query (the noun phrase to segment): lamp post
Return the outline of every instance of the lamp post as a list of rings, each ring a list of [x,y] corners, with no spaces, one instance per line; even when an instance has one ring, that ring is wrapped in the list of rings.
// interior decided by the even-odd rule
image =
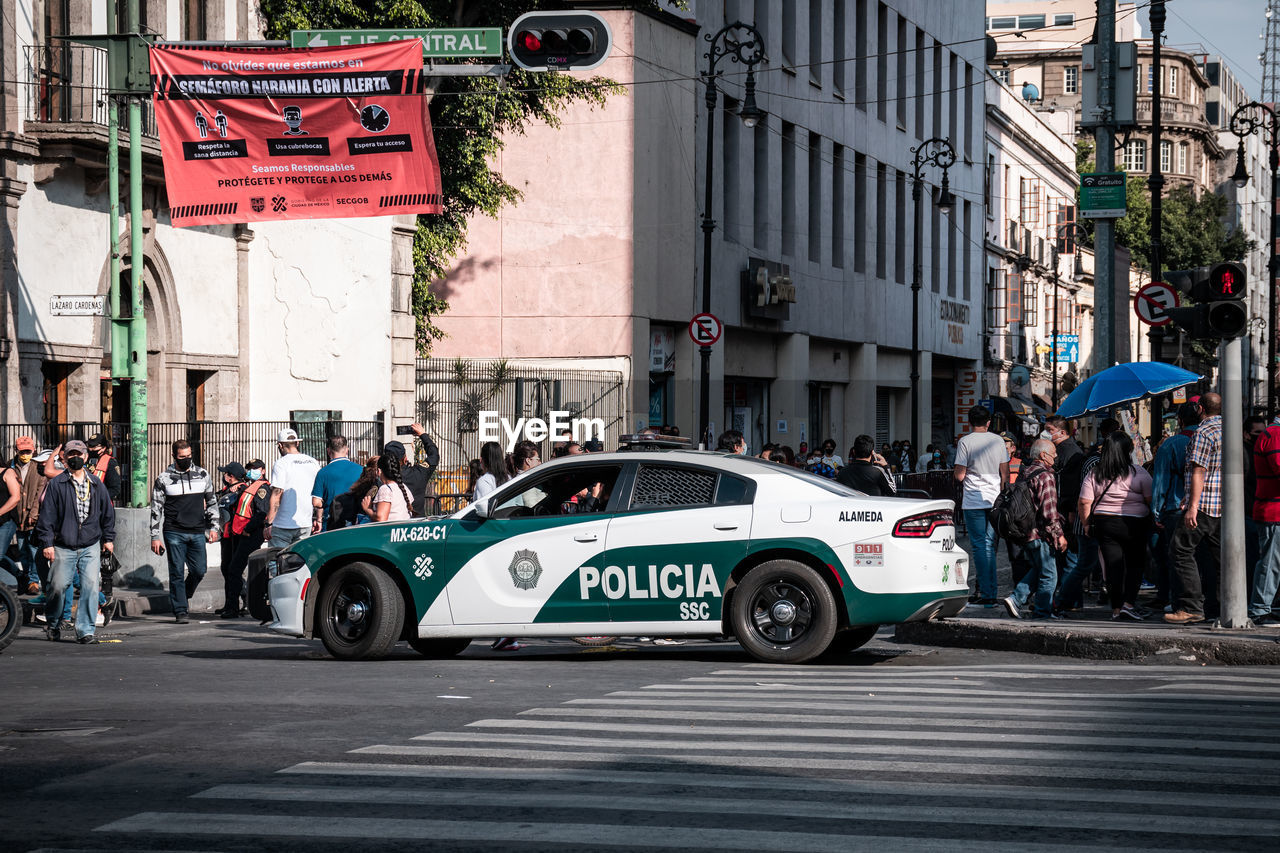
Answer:
[[[723,27],[715,33],[703,35],[709,46],[703,56],[709,61],[704,75],[707,116],[704,208],[701,223],[703,236],[702,279],[702,313],[711,313],[712,251],[712,234],[716,225],[712,216],[713,194],[713,179],[714,123],[718,92],[716,82],[722,72],[716,69],[722,59],[745,65],[747,69],[743,104],[738,114],[746,127],[754,128],[766,114],[756,105],[754,67],[766,60],[762,35],[754,26],[738,21]],[[700,395],[699,436],[705,447],[710,447],[711,439],[709,426],[711,345],[702,344],[699,348],[701,362],[700,373]]]
[[[910,149],[912,154],[913,177],[912,192],[914,229],[912,295],[912,330],[910,376],[912,394],[911,403],[911,441],[914,447],[923,447],[927,444],[919,436],[919,417],[920,413],[919,396],[920,372],[919,316],[921,283],[922,181],[922,171],[927,164],[942,168],[942,180],[936,203],[939,210],[947,215],[954,204],[954,198],[949,188],[948,170],[956,158],[955,151],[949,139],[934,137]]]
[[[1087,232],[1078,222],[1063,222],[1054,229],[1056,238],[1053,244],[1053,287],[1052,346],[1050,363],[1052,380],[1052,389],[1051,393],[1052,407],[1055,413],[1058,407],[1058,377],[1057,360],[1059,329],[1059,284],[1060,280],[1059,265],[1060,253],[1058,247],[1059,242],[1067,240],[1063,235],[1063,230],[1069,228],[1075,229],[1075,233],[1071,239],[1074,244],[1075,270],[1076,278],[1081,274],[1080,247],[1081,238],[1087,236]]]
[[[1248,185],[1249,175],[1245,164],[1244,137],[1262,132],[1268,148],[1271,177],[1270,207],[1268,213],[1270,225],[1267,295],[1269,310],[1267,338],[1268,342],[1267,371],[1267,394],[1268,412],[1274,416],[1277,412],[1277,350],[1276,343],[1277,319],[1277,305],[1275,279],[1280,269],[1280,260],[1277,256],[1276,238],[1277,199],[1280,194],[1280,178],[1277,174],[1280,158],[1277,148],[1277,132],[1279,128],[1275,111],[1265,104],[1253,101],[1238,107],[1231,118],[1231,131],[1239,138],[1237,163],[1232,179],[1238,189]]]

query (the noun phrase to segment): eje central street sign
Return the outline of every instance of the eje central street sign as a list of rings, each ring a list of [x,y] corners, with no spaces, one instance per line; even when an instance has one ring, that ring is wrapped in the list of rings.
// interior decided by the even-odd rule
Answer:
[[[1126,214],[1127,207],[1126,184],[1126,175],[1122,172],[1110,173],[1086,173],[1081,175],[1080,194],[1080,217],[1085,218],[1123,218]]]
[[[502,57],[503,39],[501,28],[459,28],[371,30],[296,30],[291,32],[290,47],[297,48],[369,44],[417,38],[422,38],[424,58],[449,58]]]

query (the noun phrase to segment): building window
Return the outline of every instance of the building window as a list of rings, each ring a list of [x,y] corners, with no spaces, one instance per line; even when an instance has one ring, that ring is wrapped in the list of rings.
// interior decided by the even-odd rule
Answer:
[[[900,170],[895,170],[895,279],[897,283],[905,283],[907,275],[906,268],[906,240],[907,178],[906,173]]]
[[[867,82],[867,56],[868,52],[867,35],[867,0],[856,0],[855,11],[854,36],[855,49],[854,68],[854,87],[855,107],[865,113],[868,93]]]
[[[820,87],[822,83],[823,61],[823,43],[827,32],[823,26],[823,17],[822,0],[810,0],[809,69],[811,83]]]
[[[875,203],[877,239],[876,244],[876,277],[883,280],[887,277],[888,230],[886,225],[888,185],[886,164],[877,161],[876,170],[876,198]]]
[[[1147,66],[1147,75],[1146,90],[1149,94],[1153,92],[1154,66]]]
[[[1027,30],[1043,28],[1046,26],[1046,15],[1042,14],[1034,14],[1032,15],[1022,15],[1018,16],[1018,24],[1017,29],[1022,30]]]
[[[1168,81],[1169,79],[1168,94],[1173,97],[1176,97],[1178,93],[1178,71],[1180,70],[1176,67],[1170,67],[1169,70]]]
[[[965,201],[963,205],[963,225],[962,240],[963,264],[962,297],[967,303],[971,298],[972,252],[973,244],[972,233],[973,227],[971,202]]]
[[[767,120],[762,120],[754,129],[753,146],[754,150],[753,215],[753,236],[755,246],[763,251],[770,251],[769,237],[770,224],[776,221],[774,206],[771,202],[769,188],[773,178],[769,161],[769,149],[770,133]]]
[[[986,214],[988,219],[995,219],[994,198],[994,193],[995,155],[989,152],[984,175],[984,204],[986,208]]]
[[[1075,23],[1075,13],[1068,13],[1066,14],[1055,14],[1053,18],[1053,27],[1073,27]]]
[[[999,68],[1001,69],[996,69],[992,72],[996,79],[1005,85],[1009,85],[1010,79],[1010,69],[1006,68]]]
[[[796,45],[796,3],[785,3],[782,9],[782,28],[781,49],[784,66],[795,67]]]
[[[810,133],[808,142],[809,148],[808,165],[809,189],[808,208],[809,212],[808,229],[808,241],[809,259],[817,264],[821,262],[821,224],[823,206],[822,201],[822,143],[819,134]]]
[[[832,217],[832,241],[831,262],[833,267],[841,269],[844,265],[844,239],[845,235],[844,220],[845,192],[845,148],[836,143],[833,147],[832,195],[831,213]]]
[[[1007,274],[1007,286],[1005,295],[1006,317],[1008,324],[1021,323],[1023,318],[1023,310],[1022,301],[1024,284],[1022,275],[1015,270]]]
[[[987,20],[987,30],[1015,30],[1018,26],[1018,20],[1016,16],[999,16],[997,17],[989,17]]]
[[[917,139],[922,140],[926,138],[925,129],[925,93],[926,87],[925,64],[925,32],[917,27],[915,41],[915,67],[914,82],[915,124],[914,133]]]
[[[1064,67],[1064,94],[1077,94],[1079,87],[1078,82],[1079,66],[1073,65],[1068,65]]]
[[[1160,168],[1162,173],[1169,173],[1172,169],[1172,151],[1173,147],[1172,142],[1166,140],[1162,140],[1160,150]]]
[[[853,205],[854,253],[854,271],[865,272],[866,250],[866,233],[867,227],[866,208],[867,182],[866,178],[867,164],[865,154],[855,153],[854,158],[854,201]]]
[[[905,129],[907,125],[907,41],[908,25],[906,19],[899,14],[897,23],[896,60],[896,109],[897,123],[900,128]]]
[[[847,57],[846,42],[846,2],[836,2],[834,7],[833,28],[833,50],[832,63],[833,87],[837,94],[843,95],[846,83],[846,61]]]
[[[886,121],[887,111],[888,43],[888,11],[884,2],[878,3],[877,19],[877,118],[882,122]]]
[[[1007,324],[1005,294],[1005,288],[1006,270],[989,267],[988,273],[986,307],[987,305],[987,328],[992,329],[1004,329]]]
[[[724,111],[722,111],[724,160],[724,173],[727,177],[723,182],[723,217],[725,238],[743,241],[743,223],[741,217],[740,198],[741,181],[728,176],[740,175],[740,150],[743,125],[737,114],[737,102],[726,97]]]
[[[1032,179],[1020,178],[1020,213],[1021,221],[1024,225],[1038,223],[1040,219],[1040,185],[1038,181]]]
[[[796,150],[795,125],[783,121],[781,145],[781,251],[784,256],[795,256],[796,223]]]
[[[1131,139],[1124,146],[1122,158],[1122,169],[1127,172],[1146,172],[1147,141],[1142,139]]]
[[[208,38],[206,7],[204,0],[185,0],[182,7],[183,21],[183,38],[187,40],[204,40]],[[145,19],[140,18],[144,23]]]
[[[1187,174],[1188,170],[1189,144],[1185,142],[1179,142],[1177,149],[1176,172],[1179,174]]]

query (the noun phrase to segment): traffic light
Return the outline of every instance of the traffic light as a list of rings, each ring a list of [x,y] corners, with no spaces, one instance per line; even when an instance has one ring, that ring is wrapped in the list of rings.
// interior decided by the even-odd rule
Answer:
[[[529,71],[588,70],[597,67],[608,57],[611,47],[611,31],[605,20],[596,12],[579,11],[575,12],[530,12],[519,17],[511,26],[508,37],[508,47],[512,62],[517,66]]]
[[[1247,276],[1243,265],[1233,262],[1224,262],[1213,266],[1167,272],[1164,279],[1177,290],[1190,296],[1195,305],[1188,307],[1171,309],[1166,312],[1173,323],[1183,329],[1193,338],[1235,338],[1244,334],[1248,321],[1248,311],[1243,301],[1247,286]]]

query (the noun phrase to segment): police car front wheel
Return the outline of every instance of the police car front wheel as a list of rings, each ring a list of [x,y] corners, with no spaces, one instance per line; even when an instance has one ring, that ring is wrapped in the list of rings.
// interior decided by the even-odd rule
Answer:
[[[837,624],[837,607],[833,594],[820,575],[808,566],[790,560],[773,560],[750,570],[734,592],[731,616],[737,639],[753,657],[769,662],[798,663],[812,659],[823,653],[832,642]]]
[[[377,567],[367,563],[353,562],[339,568],[324,580],[318,604],[318,632],[326,649],[336,658],[352,660],[380,659],[387,655],[400,637],[404,619],[404,602],[399,589],[389,576]]]

